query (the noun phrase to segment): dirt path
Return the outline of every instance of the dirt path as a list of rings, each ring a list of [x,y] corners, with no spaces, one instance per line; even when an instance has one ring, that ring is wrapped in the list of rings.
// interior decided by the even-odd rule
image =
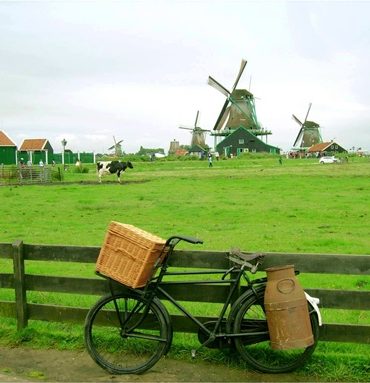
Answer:
[[[195,360],[191,362],[177,361],[170,359],[164,358],[145,374],[139,375],[128,375],[118,376],[111,375],[96,365],[85,352],[46,350],[34,350],[26,348],[6,348],[0,347],[0,382],[104,382],[224,382],[284,382],[313,381],[294,374],[275,375],[261,374],[227,367],[227,366],[211,364],[201,360]]]

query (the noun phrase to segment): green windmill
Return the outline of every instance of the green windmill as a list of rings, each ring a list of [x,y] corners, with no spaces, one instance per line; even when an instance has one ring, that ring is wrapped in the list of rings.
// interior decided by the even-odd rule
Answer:
[[[257,118],[254,95],[248,89],[238,89],[237,86],[247,64],[247,60],[242,60],[239,71],[231,91],[226,88],[209,75],[208,84],[212,86],[224,95],[226,99],[212,131],[211,135],[215,136],[215,147],[220,152],[225,152],[225,145],[227,144],[235,149],[228,150],[228,153],[238,154],[243,151],[256,151],[277,152],[278,148],[267,145],[267,136],[271,134],[271,131],[264,129],[259,122]],[[230,139],[220,147],[221,142],[217,143],[220,136],[224,139],[242,129],[249,134],[238,139],[239,142],[245,141],[245,144],[235,143]],[[260,139],[265,137],[266,144]]]

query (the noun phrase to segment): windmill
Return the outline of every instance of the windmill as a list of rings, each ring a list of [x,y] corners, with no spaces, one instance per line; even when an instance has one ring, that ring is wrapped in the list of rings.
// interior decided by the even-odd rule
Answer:
[[[231,91],[227,89],[213,78],[214,77],[209,76],[208,81],[209,84],[226,96],[226,99],[213,129],[215,131],[220,131],[226,123],[226,127],[230,129],[235,129],[242,126],[248,129],[260,130],[260,127],[257,120],[255,108],[254,97],[252,93],[245,89],[236,89],[237,86],[246,66],[247,61],[242,59],[240,69]]]
[[[248,130],[256,136],[261,136],[271,134],[271,132],[262,128],[257,119],[255,104],[255,97],[251,92],[245,89],[237,89],[238,84],[248,61],[242,59],[239,71],[232,88],[231,91],[226,88],[213,78],[210,75],[207,83],[226,96],[226,99],[214,126],[212,135],[217,136],[227,136],[231,132],[242,127]]]
[[[196,116],[195,122],[193,128],[185,127],[179,127],[180,129],[184,129],[192,131],[191,147],[198,146],[204,149],[208,147],[205,142],[205,140],[206,132],[210,132],[210,130],[203,129],[198,126],[197,126],[199,114],[199,110],[198,109]]]
[[[114,148],[115,156],[118,157],[122,156],[122,151],[121,144],[123,140],[121,140],[118,142],[116,142],[115,135],[114,137],[113,135],[114,145],[107,149],[109,150],[113,150]]]
[[[322,142],[322,139],[319,128],[320,128],[320,125],[313,121],[309,121],[307,120],[312,104],[313,103],[309,103],[309,105],[304,122],[302,123],[293,113],[292,117],[297,123],[301,127],[296,138],[293,145],[293,148],[302,150],[306,150],[313,145],[317,144]]]

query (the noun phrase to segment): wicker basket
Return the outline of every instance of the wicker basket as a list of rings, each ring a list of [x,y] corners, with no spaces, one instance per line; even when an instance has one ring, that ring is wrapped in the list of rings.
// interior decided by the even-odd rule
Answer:
[[[154,273],[157,260],[165,255],[166,251],[165,246],[165,240],[152,234],[128,224],[124,224],[112,221],[109,226],[105,238],[104,242],[99,254],[96,265],[96,271],[117,281],[123,284],[134,288],[143,287]]]

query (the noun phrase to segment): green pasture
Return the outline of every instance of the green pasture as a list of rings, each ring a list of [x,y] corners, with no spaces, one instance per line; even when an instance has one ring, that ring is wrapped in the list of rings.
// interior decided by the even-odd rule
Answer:
[[[206,161],[172,161],[134,162],[134,169],[128,169],[121,178],[123,184],[117,184],[115,176],[105,176],[99,185],[93,165],[85,165],[89,172],[79,173],[72,167],[63,173],[63,181],[47,185],[0,185],[1,219],[0,242],[9,243],[20,239],[26,243],[101,246],[108,223],[113,220],[135,225],[165,238],[175,234],[196,236],[204,240],[204,244],[196,249],[213,250],[228,250],[233,247],[248,251],[349,254],[370,254],[370,158],[350,158],[347,163],[319,165],[317,159],[286,160],[280,165],[277,157],[248,157],[216,161],[211,169]],[[324,380],[370,381],[370,353],[368,345],[321,343],[311,362],[300,373]],[[53,346],[61,348],[83,348],[81,327],[49,323],[33,323],[21,334],[16,334],[14,321],[0,319],[0,343],[7,344],[21,343],[39,347]],[[304,287],[315,287],[355,289],[370,289],[370,277],[301,275],[300,279]],[[94,277],[94,265],[39,262],[27,262],[27,273]],[[97,297],[72,297],[67,294],[32,293],[29,297],[30,301],[40,303],[62,302],[66,305],[90,306]],[[368,312],[336,310],[324,310],[325,321],[370,324]],[[184,350],[191,348],[186,338],[177,335],[172,355],[181,358]],[[218,352],[203,350],[204,357],[230,363],[228,356]],[[9,261],[0,258],[0,272],[10,272],[13,268]],[[12,299],[13,292],[0,289],[0,299]],[[189,243],[181,246],[189,249]]]

